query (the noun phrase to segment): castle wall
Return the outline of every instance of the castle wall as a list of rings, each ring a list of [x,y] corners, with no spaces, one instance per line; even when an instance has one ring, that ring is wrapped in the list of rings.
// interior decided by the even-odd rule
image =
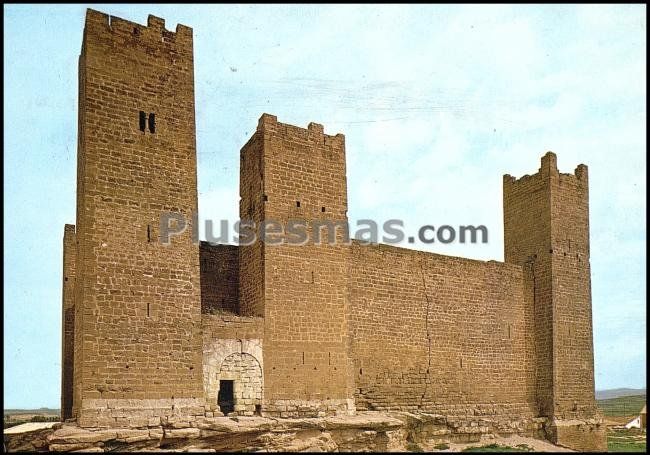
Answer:
[[[192,242],[192,216],[197,210],[192,30],[179,24],[175,33],[164,30],[164,20],[150,16],[147,27],[88,9],[80,61],[80,103],[78,200],[77,209],[78,269],[75,328],[75,409],[81,426],[120,425],[126,418],[106,409],[109,400],[120,400],[117,408],[132,400],[147,400],[142,406],[155,415],[183,407],[195,414],[202,401],[199,260],[199,247]],[[182,213],[189,228],[165,246],[159,240],[161,215],[166,212]],[[140,122],[140,110],[146,114],[145,123]]]
[[[365,245],[354,241],[350,263],[349,296],[351,312],[350,327],[356,389],[355,396],[357,409],[426,411],[449,415],[515,415],[532,417],[535,413],[535,363],[532,294],[521,267],[494,261],[485,262],[416,251],[384,245]]]
[[[201,313],[226,312],[237,313],[239,306],[239,253],[237,245],[213,245],[207,242],[200,242],[200,275],[201,297]]]
[[[72,418],[73,396],[74,349],[74,332],[75,314],[74,289],[76,266],[75,268],[76,254],[76,243],[75,226],[66,224],[64,229],[63,246],[63,271],[62,294],[62,368],[61,391],[61,420]]]

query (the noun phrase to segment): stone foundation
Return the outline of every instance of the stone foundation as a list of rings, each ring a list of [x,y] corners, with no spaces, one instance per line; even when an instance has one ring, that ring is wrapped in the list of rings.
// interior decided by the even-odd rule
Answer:
[[[354,400],[350,399],[331,399],[329,400],[276,400],[271,403],[264,405],[262,415],[271,417],[290,418],[312,418],[339,415],[354,415],[356,410]]]
[[[460,443],[479,442],[483,436],[490,434],[497,436],[509,436],[514,434],[541,439],[545,438],[544,426],[547,420],[545,417],[493,416],[459,416],[407,413],[390,413],[404,422],[404,426],[410,430],[412,442],[441,443],[446,442]]]
[[[563,420],[553,419],[547,426],[546,431],[549,440],[555,444],[575,450],[589,452],[607,452],[607,445],[606,426],[602,419],[596,418],[591,419],[579,420]]]
[[[179,398],[177,399],[94,399],[84,400],[83,404],[76,421],[78,426],[84,428],[135,428],[153,426],[158,426],[167,422],[176,420],[191,421],[205,417],[206,409],[205,399],[187,398]]]

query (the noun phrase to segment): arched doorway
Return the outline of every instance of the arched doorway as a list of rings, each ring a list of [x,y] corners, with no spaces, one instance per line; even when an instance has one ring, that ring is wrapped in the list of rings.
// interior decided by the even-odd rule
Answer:
[[[224,359],[216,379],[219,386],[217,397],[217,403],[221,411],[225,414],[233,413],[239,415],[253,415],[260,412],[262,401],[262,370],[258,361],[251,355],[247,353],[234,353]]]

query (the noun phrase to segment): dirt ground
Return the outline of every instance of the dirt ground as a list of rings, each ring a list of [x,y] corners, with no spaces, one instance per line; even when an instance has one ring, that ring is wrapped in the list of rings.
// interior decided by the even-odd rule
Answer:
[[[521,444],[524,444],[533,449],[533,451],[540,452],[575,452],[572,450],[557,446],[547,441],[533,438],[515,435],[507,437],[502,437],[496,436],[483,438],[480,442],[470,443],[450,443],[448,449],[442,450],[438,450],[433,447],[422,447],[426,450],[441,452],[460,452],[466,448],[473,447],[479,447],[491,444],[496,444],[504,446],[515,447]]]

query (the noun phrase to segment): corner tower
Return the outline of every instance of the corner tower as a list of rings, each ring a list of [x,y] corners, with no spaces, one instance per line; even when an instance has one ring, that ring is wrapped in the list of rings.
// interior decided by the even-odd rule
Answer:
[[[76,248],[76,268],[74,346],[74,389],[73,412],[81,426],[108,426],[129,423],[146,424],[147,419],[182,410],[186,414],[201,414],[203,401],[200,324],[199,245],[191,240],[192,217],[197,211],[197,189],[192,29],[179,24],[174,32],[166,30],[162,19],[150,15],[145,26],[88,9],[79,61],[79,113]],[[161,216],[165,212],[181,213],[189,228],[165,246],[159,241]],[[119,410],[129,406],[133,412],[127,417]]]
[[[539,415],[550,417],[552,423],[548,429],[554,442],[580,450],[602,450],[604,442],[604,426],[591,426],[585,422],[595,422],[599,416],[595,400],[592,316],[589,247],[588,184],[587,166],[580,164],[573,174],[558,173],[556,154],[549,152],[542,158],[539,173],[518,179],[505,174],[503,186],[505,262],[520,264],[531,271],[534,300],[535,335],[537,359],[536,375]]]
[[[304,223],[308,239],[306,244],[270,244],[269,239],[240,247],[240,310],[244,315],[264,316],[264,395],[262,412],[282,416],[314,416],[329,413],[354,411],[348,337],[347,273],[349,249],[342,226],[347,227],[347,195],[344,135],[324,135],[322,125],[312,123],[305,129],[278,122],[275,116],[265,114],[260,118],[257,130],[241,151],[240,219],[254,221],[258,226],[272,222],[287,227],[290,221]],[[338,225],[330,233],[321,228],[323,244],[314,244],[314,222]],[[289,235],[278,234],[275,239],[289,240]]]

